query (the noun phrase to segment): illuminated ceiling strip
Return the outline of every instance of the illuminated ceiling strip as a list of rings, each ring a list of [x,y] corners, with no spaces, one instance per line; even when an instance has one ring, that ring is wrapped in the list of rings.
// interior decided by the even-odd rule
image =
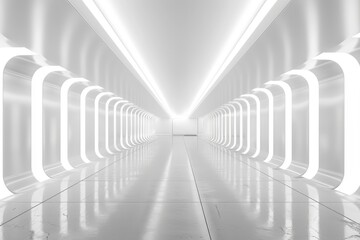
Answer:
[[[168,114],[172,117],[176,117],[176,115],[169,106],[167,102],[155,80],[150,76],[146,76],[141,66],[139,66],[138,62],[131,54],[120,38],[114,30],[110,23],[107,20],[96,4],[93,0],[81,0],[94,17],[114,43],[133,67],[150,90],[152,92],[156,99]]]
[[[43,66],[36,70],[32,77],[31,86],[31,169],[34,177],[40,182],[47,180],[49,177],[45,172],[43,164],[43,84],[46,78],[49,74],[53,72],[65,71],[67,70],[59,66]]]
[[[0,48],[0,73],[1,71],[0,78],[0,152],[1,156],[0,157],[0,199],[8,197],[14,194],[8,189],[4,180],[4,151],[3,147],[4,139],[4,71],[8,62],[14,57],[23,56],[34,55],[34,53],[26,48],[8,47]]]
[[[234,151],[240,151],[243,145],[243,118],[242,120],[243,116],[243,109],[242,105],[238,102],[237,101],[241,100],[239,99],[234,99],[234,103],[239,107],[239,147]]]
[[[277,4],[278,0],[267,0],[263,5],[251,22],[232,50],[224,60],[221,66],[217,66],[218,69],[213,76],[211,76],[204,82],[192,103],[189,109],[185,114],[185,116],[190,116],[193,112],[199,105],[211,88],[233,60],[238,53],[246,43],[264,19],[270,12],[276,4]]]
[[[274,101],[272,92],[267,89],[263,88],[256,88],[252,91],[257,92],[261,92],[265,94],[267,96],[268,100],[268,154],[264,161],[265,162],[269,162],[272,160],[274,153]]]
[[[355,57],[347,53],[336,52],[338,53],[323,53],[316,57],[317,60],[327,60],[332,61],[338,64],[342,70],[344,75],[344,175],[340,185],[335,189],[346,194],[352,194],[356,192],[360,185],[360,176],[359,172],[360,166],[360,150],[359,146],[360,140],[360,113],[359,109],[360,97],[360,67],[358,62]]]
[[[113,95],[113,93],[109,92],[103,92],[99,94],[98,94],[95,99],[95,106],[94,117],[94,121],[95,129],[94,127],[95,133],[95,154],[100,158],[104,158],[104,157],[100,152],[100,145],[99,140],[100,136],[99,131],[100,125],[99,121],[100,115],[99,107],[100,109],[100,101],[102,97]]]
[[[309,114],[308,118],[309,126],[308,132],[309,134],[309,140],[308,144],[309,150],[309,164],[306,172],[302,175],[304,178],[311,179],[316,175],[319,169],[319,83],[318,79],[315,74],[308,70],[292,70],[284,74],[289,75],[297,75],[305,79],[308,85],[309,93]]]
[[[81,93],[80,98],[80,149],[81,159],[82,159],[84,163],[88,163],[91,161],[87,158],[86,149],[86,122],[87,124],[86,117],[86,102],[88,93],[92,91],[99,91],[104,89],[98,86],[89,86],[84,89]]]
[[[60,108],[60,160],[62,167],[67,170],[72,170],[74,167],[70,164],[69,160],[68,151],[68,116],[69,105],[68,100],[69,91],[71,87],[72,86],[77,83],[88,83],[89,81],[83,78],[72,78],[68,79],[62,84],[60,92],[60,103],[61,101]]]
[[[237,140],[236,133],[237,128],[236,127],[237,123],[236,118],[237,113],[236,111],[236,107],[232,104],[235,104],[235,102],[230,102],[229,104],[233,109],[234,110],[233,117],[233,138],[234,140],[232,146],[231,145],[230,149],[234,149],[236,145]]]
[[[255,108],[256,126],[256,140],[255,153],[250,157],[254,158],[258,157],[259,153],[260,155],[261,143],[261,128],[260,124],[261,120],[260,109],[260,101],[258,97],[256,95],[252,94],[246,94],[242,96],[245,97],[247,97],[253,99],[255,102]]]
[[[120,100],[123,98],[119,97],[112,97],[107,100],[105,108],[106,108],[106,110],[105,117],[106,115],[105,124],[105,141],[106,151],[110,154],[115,154],[111,151],[110,147],[110,143],[109,142],[110,138],[109,133],[110,132],[109,125],[110,117],[109,119],[110,113],[110,103],[115,100]],[[113,112],[114,115],[116,115],[115,109]],[[112,132],[115,133],[115,131],[113,128]]]
[[[289,84],[286,83],[282,81],[270,81],[264,84],[269,85],[273,85],[278,86],[284,91],[285,97],[285,156],[284,161],[280,167],[282,169],[286,169],[291,165],[292,159],[292,91],[289,85]]]
[[[114,105],[113,110],[114,114],[113,119],[113,125],[114,131],[113,129],[114,134],[113,139],[114,143],[114,147],[116,151],[121,151],[117,143],[118,133],[118,128],[117,130],[118,124],[117,111],[118,105],[124,103],[128,103],[128,101],[126,100],[118,100]],[[120,142],[121,147],[123,147],[121,140],[123,136],[123,128],[121,127],[119,132]]]

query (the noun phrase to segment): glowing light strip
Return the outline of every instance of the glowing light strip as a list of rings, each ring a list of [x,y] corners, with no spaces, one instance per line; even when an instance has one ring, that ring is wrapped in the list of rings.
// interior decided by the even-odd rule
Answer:
[[[302,175],[304,178],[311,179],[316,175],[319,169],[319,83],[318,79],[315,74],[308,70],[292,70],[284,74],[289,75],[296,75],[300,76],[305,79],[308,85],[309,91],[309,117],[308,115],[309,129],[308,131],[309,135],[309,140],[308,144],[309,150],[309,163],[306,172]]]
[[[127,145],[126,147],[125,145],[127,140],[126,139],[127,135],[126,131],[127,133],[127,118],[125,114],[125,118],[125,143],[123,139],[124,138],[123,136],[123,132],[122,132],[124,128],[123,119],[124,115],[123,112],[125,107],[130,106],[133,104],[131,103],[127,103],[123,105],[120,109],[120,120],[121,134],[120,143],[123,149],[128,149]]]
[[[86,153],[86,100],[88,93],[92,91],[98,91],[102,90],[102,88],[98,86],[89,86],[82,90],[80,97],[80,145],[80,149],[81,159],[82,159],[84,163],[90,163],[90,160],[87,158]]]
[[[224,60],[221,66],[216,66],[216,70],[210,71],[215,73],[209,76],[204,82],[192,103],[188,111],[183,115],[187,116],[191,115],[201,102],[204,98],[211,88],[233,60],[238,53],[246,43],[253,34],[258,27],[273,8],[279,0],[269,0],[264,3],[243,34],[232,50]]]
[[[47,180],[49,177],[45,172],[43,164],[43,84],[46,78],[50,73],[60,71],[65,71],[67,70],[59,66],[43,66],[36,70],[32,77],[31,86],[31,168],[33,176],[40,182]]]
[[[140,119],[141,109],[137,109],[136,113],[135,111],[136,117],[136,130],[137,128],[135,138],[134,140],[136,144],[140,144],[141,143],[140,140]]]
[[[211,128],[211,134],[210,141],[214,142],[213,141],[215,140],[216,132],[216,114],[214,113],[212,113],[210,117],[211,121],[211,125],[210,130]]]
[[[61,101],[60,110],[60,120],[61,118],[60,125],[60,158],[61,164],[65,170],[71,170],[75,168],[70,164],[69,160],[68,151],[68,110],[69,108],[68,97],[71,86],[72,86],[77,83],[86,83],[89,81],[83,78],[71,78],[69,79],[68,79],[62,84],[60,92],[60,103]]]
[[[94,127],[95,133],[95,154],[100,158],[104,158],[104,156],[100,153],[99,134],[99,124],[100,110],[99,112],[100,105],[100,101],[102,97],[113,95],[113,93],[109,92],[103,92],[99,94],[98,94],[95,99],[95,104],[94,119],[95,129]]]
[[[229,148],[231,149],[235,148],[237,140],[236,135],[236,127],[237,123],[236,118],[237,113],[236,112],[236,107],[232,104],[235,104],[235,102],[230,102],[229,104],[233,109],[234,110],[233,117],[233,127],[234,125],[233,129],[234,127],[233,131],[233,135],[234,141],[231,147]]]
[[[23,56],[34,55],[33,52],[25,48],[18,48],[7,47],[3,48],[0,48],[0,72],[1,70],[0,79],[0,155],[1,153],[0,160],[0,199],[8,197],[14,194],[8,189],[4,180],[4,151],[3,147],[4,139],[4,71],[8,62],[14,57]]]
[[[250,124],[251,119],[250,112],[250,103],[245,98],[241,98],[239,99],[234,99],[237,100],[242,101],[244,102],[246,106],[247,120],[247,127],[246,140],[247,142],[245,150],[241,153],[246,154],[250,151],[250,129],[251,125]]]
[[[269,85],[273,85],[278,86],[284,91],[285,97],[285,156],[284,161],[280,167],[282,169],[286,169],[291,165],[292,159],[292,91],[289,85],[286,83],[282,81],[270,81],[264,84]]]
[[[224,140],[225,136],[224,136],[226,133],[226,123],[225,119],[226,111],[222,108],[220,109],[221,119],[221,129],[220,140],[219,144],[222,145],[223,145]]]
[[[156,82],[153,78],[147,71],[146,75],[144,71],[144,66],[140,66],[139,61],[141,59],[135,59],[132,55],[128,49],[117,34],[111,25],[97,6],[93,0],[81,0],[88,9],[107,34],[129,62],[155,97],[160,104],[169,115],[174,118],[178,116],[173,111],[169,106],[159,87]]]
[[[238,106],[239,106],[239,147],[234,151],[240,151],[242,149],[243,143],[243,118],[242,120],[243,116],[243,110],[242,105],[238,102],[237,101],[241,100],[239,99],[234,99],[234,103]]]
[[[141,111],[140,116],[141,116],[140,119],[141,123],[140,121],[140,142],[143,143],[145,142],[144,135],[144,122],[145,112],[143,111]]]
[[[335,190],[348,194],[352,194],[356,192],[360,185],[360,176],[359,172],[360,166],[360,150],[359,146],[360,138],[360,114],[359,110],[360,96],[360,67],[358,61],[351,54],[338,52],[336,53],[323,53],[316,57],[317,60],[327,60],[332,61],[338,64],[342,70],[344,75],[344,175],[340,184]]]
[[[260,155],[261,143],[261,129],[260,122],[261,124],[260,106],[260,101],[258,97],[256,95],[252,94],[246,94],[242,96],[245,97],[247,97],[252,99],[255,101],[256,123],[256,140],[255,153],[250,157],[254,158],[258,157],[259,153]]]
[[[256,88],[252,91],[258,92],[262,92],[263,93],[267,96],[268,100],[268,154],[264,162],[269,162],[272,160],[274,151],[274,105],[273,94],[268,89],[262,88]]]
[[[106,110],[105,117],[106,115],[105,125],[105,142],[106,150],[109,154],[113,154],[115,153],[111,151],[110,146],[109,139],[110,141],[109,129],[109,125],[110,107],[110,103],[115,100],[120,100],[123,98],[119,97],[111,97],[113,98],[109,98],[106,103]],[[114,115],[116,115],[116,113],[114,110]],[[113,128],[114,133],[115,135],[115,131]]]
[[[230,139],[226,142],[228,142],[227,145],[225,140],[224,144],[226,144],[225,147],[229,147],[231,143],[231,128],[232,130],[231,125],[232,125],[231,122],[231,118],[232,116],[231,109],[228,107],[233,105],[227,104],[226,103],[225,108],[229,110],[228,117],[228,139]]]
[[[126,100],[118,100],[114,105],[113,110],[114,114],[113,119],[114,136],[113,142],[114,140],[114,147],[116,151],[120,151],[122,150],[118,147],[117,140],[117,121],[117,108],[119,104],[125,103],[125,104],[129,102]],[[123,146],[123,145],[121,141],[122,137],[122,128],[121,126],[120,133],[120,144],[122,148]],[[128,148],[123,148],[126,149]]]
[[[134,126],[135,128],[134,124],[135,126],[134,121],[134,116],[135,118],[134,110],[135,112],[137,108],[135,107],[134,106],[130,112],[130,139],[129,137],[130,143],[131,143],[133,147],[134,146],[136,145],[133,140],[134,138],[135,133]]]

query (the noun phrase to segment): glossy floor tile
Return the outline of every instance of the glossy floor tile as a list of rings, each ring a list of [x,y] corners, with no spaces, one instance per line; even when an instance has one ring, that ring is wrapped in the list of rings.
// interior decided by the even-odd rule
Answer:
[[[276,169],[271,166],[210,144],[195,137],[159,137],[156,141],[109,158],[97,161],[65,174],[60,174],[49,181],[36,185],[22,193],[0,202],[0,239],[154,239],[158,240],[187,239],[213,239],[225,240],[242,239],[246,240],[259,239],[323,239],[327,240],[352,239],[360,239],[360,201],[355,197],[346,197],[324,186],[297,178],[290,173]]]

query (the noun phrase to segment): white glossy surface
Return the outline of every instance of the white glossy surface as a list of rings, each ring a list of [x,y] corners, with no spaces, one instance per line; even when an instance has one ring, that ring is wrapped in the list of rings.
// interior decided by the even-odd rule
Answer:
[[[195,137],[160,137],[153,143],[134,148],[115,157],[86,165],[82,168],[60,175],[46,183],[40,183],[22,193],[0,202],[0,239],[167,239],[247,239],[326,239],[357,239],[359,233],[360,211],[360,200],[355,197],[345,197],[321,185],[298,179],[282,171],[273,169],[270,165],[250,159],[215,146]]]

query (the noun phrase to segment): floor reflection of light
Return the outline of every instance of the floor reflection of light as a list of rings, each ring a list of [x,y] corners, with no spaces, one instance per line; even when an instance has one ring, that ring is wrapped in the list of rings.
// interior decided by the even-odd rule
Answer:
[[[85,181],[81,181],[80,184],[80,213],[79,220],[80,226],[82,230],[86,230],[87,228],[86,209],[86,204],[88,200],[86,196],[86,183]],[[86,173],[85,171],[81,171],[80,179],[85,179],[86,175]]]
[[[285,191],[285,225],[284,229],[285,233],[284,235],[284,239],[288,239],[288,236],[293,236],[293,225],[292,220],[293,222],[292,205],[293,205],[292,198],[292,182],[291,178],[287,175],[284,175],[285,180],[287,185],[284,185]]]
[[[270,178],[268,182],[268,200],[269,204],[268,209],[269,210],[268,219],[267,225],[270,227],[273,227],[274,223],[274,186],[273,173],[273,169],[270,167],[268,167],[268,173]]]
[[[149,230],[154,229],[158,229],[157,225],[158,225],[160,220],[161,214],[163,210],[163,204],[152,204],[152,207],[148,217],[148,220],[145,226],[145,229]],[[158,188],[154,199],[158,202],[164,201],[166,196],[166,192],[168,181],[166,180],[162,180],[164,181],[161,181]],[[168,179],[173,156],[173,152],[171,151],[166,164],[165,168],[161,177],[161,179]],[[145,236],[144,234],[143,239],[155,239],[157,240],[156,232],[154,231],[145,231]]]
[[[40,224],[45,222],[44,219],[39,219],[39,217],[42,218],[44,217],[43,212],[43,204],[40,203],[44,200],[44,188],[40,188],[42,189],[35,190],[32,195],[31,202],[31,208],[30,219],[29,224],[30,222],[30,228],[32,232],[33,236],[32,236],[34,239],[39,238],[43,238],[46,234],[43,229],[43,224]]]
[[[320,202],[318,190],[314,187],[308,184],[306,184],[308,192],[308,196],[310,196],[309,201],[309,209],[308,222],[309,226],[308,231],[308,239],[320,239],[319,233],[320,231],[320,222],[319,224],[320,216],[320,206],[319,202]],[[311,201],[311,197],[313,200],[315,201]]]
[[[70,182],[70,176],[68,176],[61,180],[60,189],[62,191],[60,194],[60,215],[59,213],[60,219],[60,232],[61,236],[64,236],[68,234],[68,221],[69,215],[68,196],[68,190]]]

